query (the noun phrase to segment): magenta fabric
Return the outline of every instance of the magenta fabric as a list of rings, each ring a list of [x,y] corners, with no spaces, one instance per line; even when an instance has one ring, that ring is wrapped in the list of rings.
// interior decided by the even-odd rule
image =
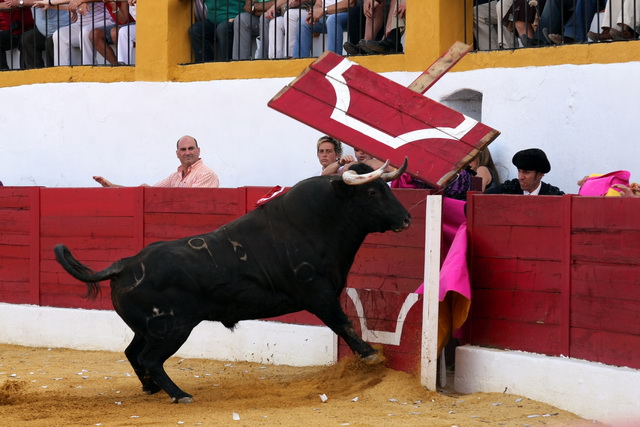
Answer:
[[[439,298],[441,302],[449,290],[458,292],[470,299],[470,285],[467,267],[466,258],[467,239],[466,236],[466,219],[464,211],[465,201],[443,197],[442,232],[441,260],[444,260],[441,265],[440,278],[440,293]],[[423,293],[424,289],[424,282],[416,291],[416,293]],[[459,276],[460,283],[456,284],[455,275]],[[464,260],[464,265],[458,264]]]
[[[622,184],[629,187],[630,171],[619,170],[602,175],[588,178],[581,187],[578,194],[584,196],[603,196],[607,194],[613,184]]]
[[[467,263],[467,247],[468,247],[466,222],[461,224],[457,232],[450,249],[441,268],[440,277],[440,287],[439,300],[443,301],[447,292],[456,292],[471,300],[471,290],[470,281]]]

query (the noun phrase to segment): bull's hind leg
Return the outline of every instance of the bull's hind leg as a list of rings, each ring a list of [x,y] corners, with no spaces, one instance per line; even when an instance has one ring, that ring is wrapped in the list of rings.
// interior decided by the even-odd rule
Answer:
[[[146,341],[142,335],[136,333],[132,341],[126,349],[125,354],[139,379],[142,384],[142,390],[148,394],[153,394],[161,390],[161,389],[154,381],[149,374],[139,362],[140,356],[146,344]]]
[[[165,371],[163,365],[166,360],[178,351],[178,350],[185,342],[190,334],[191,328],[185,331],[175,332],[170,336],[163,338],[151,338],[147,339],[146,344],[138,359],[141,365],[151,378],[154,383],[166,392],[171,398],[173,403],[191,403],[193,400],[191,395],[181,390],[170,378]]]

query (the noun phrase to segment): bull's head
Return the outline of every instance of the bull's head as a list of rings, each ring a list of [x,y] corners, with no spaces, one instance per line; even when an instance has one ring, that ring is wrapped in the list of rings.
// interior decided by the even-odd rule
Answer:
[[[408,162],[406,157],[401,167],[393,172],[385,172],[388,161],[378,169],[372,171],[368,166],[362,165],[360,169],[365,168],[370,171],[360,170],[360,174],[355,170],[347,170],[335,182],[341,182],[352,188],[352,199],[359,201],[353,206],[361,212],[355,216],[361,224],[369,223],[364,227],[370,231],[383,232],[389,230],[398,232],[408,228],[411,222],[411,216],[393,194],[387,185],[380,181],[391,181],[397,178],[405,172]]]

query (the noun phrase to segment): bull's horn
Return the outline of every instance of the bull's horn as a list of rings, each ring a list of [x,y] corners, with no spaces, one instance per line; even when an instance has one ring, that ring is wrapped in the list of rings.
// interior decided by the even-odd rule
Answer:
[[[381,177],[384,181],[388,182],[394,180],[398,178],[405,172],[408,165],[408,159],[409,158],[405,157],[404,161],[400,168],[395,170],[394,172],[383,173]]]
[[[355,171],[351,170],[344,171],[342,175],[342,180],[348,185],[362,185],[377,179],[383,175],[384,169],[389,165],[387,160],[380,168],[376,170],[366,174],[359,174]]]

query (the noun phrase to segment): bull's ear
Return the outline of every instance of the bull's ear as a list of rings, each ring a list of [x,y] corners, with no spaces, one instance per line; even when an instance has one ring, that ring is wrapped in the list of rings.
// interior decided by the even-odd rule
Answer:
[[[348,185],[342,180],[340,176],[337,176],[336,179],[332,179],[331,182],[335,193],[341,197],[348,197],[352,195],[354,191],[354,186]]]

